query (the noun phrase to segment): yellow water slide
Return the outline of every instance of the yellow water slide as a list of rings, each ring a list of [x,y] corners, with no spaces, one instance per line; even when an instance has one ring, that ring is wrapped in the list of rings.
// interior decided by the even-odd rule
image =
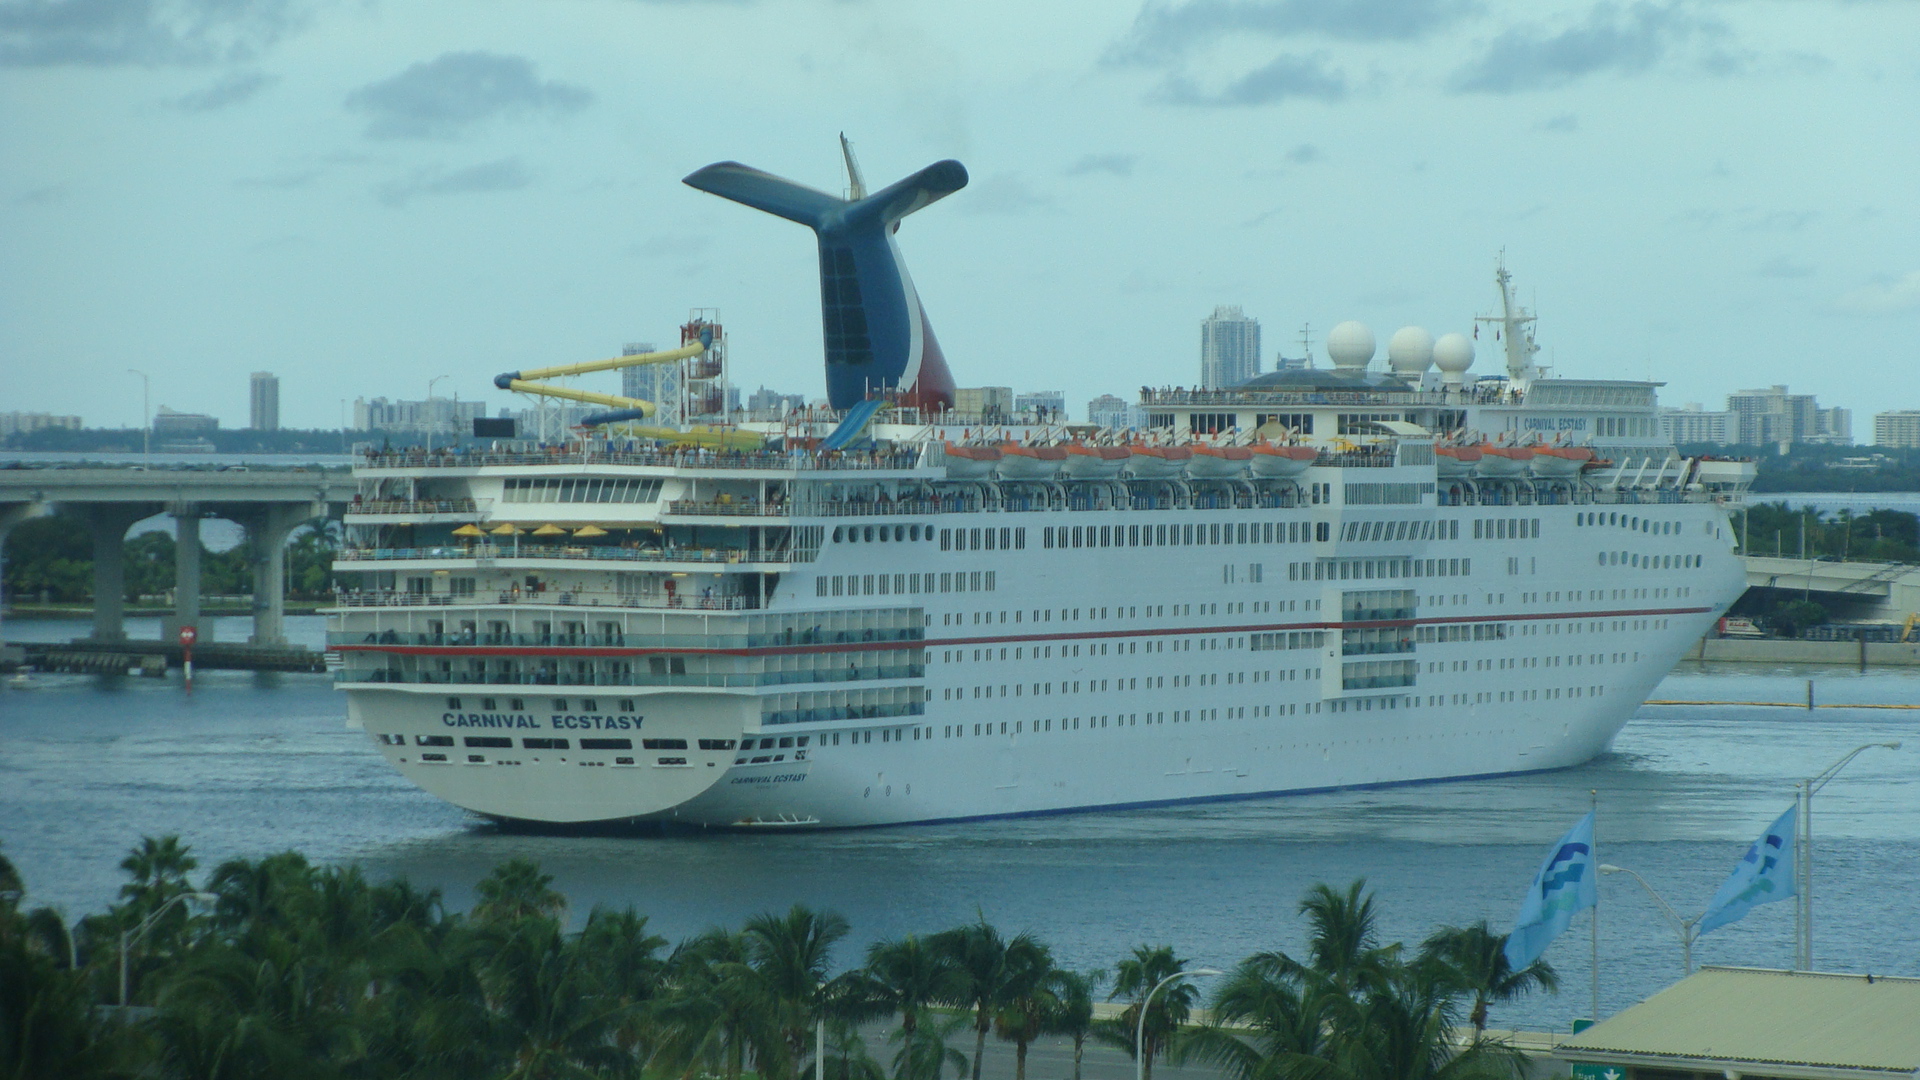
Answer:
[[[677,349],[631,355],[586,362],[502,373],[493,379],[497,389],[604,406],[610,411],[584,417],[586,425],[604,428],[607,433],[712,448],[749,449],[761,447],[765,438],[756,433],[702,426],[681,430],[630,423],[652,417],[657,411],[657,404],[639,399],[551,385],[544,380],[645,365],[681,362],[704,354],[712,345],[711,331],[702,331],[700,340]]]

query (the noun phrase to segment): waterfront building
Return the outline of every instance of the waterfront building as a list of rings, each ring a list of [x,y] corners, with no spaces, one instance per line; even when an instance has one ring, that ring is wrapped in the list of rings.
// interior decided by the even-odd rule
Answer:
[[[259,431],[275,431],[279,429],[279,379],[270,372],[253,372],[250,379],[249,410],[249,428]]]
[[[1660,412],[1661,434],[1677,445],[1697,444],[1726,445],[1732,444],[1733,413],[1725,411],[1705,411],[1700,403],[1688,403],[1682,408],[1662,408]]]
[[[61,415],[13,411],[0,414],[0,438],[27,434],[46,429],[80,430],[83,426],[81,417],[74,415]]]
[[[429,431],[441,437],[450,437],[471,429],[471,421],[486,414],[485,404],[477,401],[461,401],[457,398],[431,398],[424,401],[393,400],[378,397],[371,399],[356,399],[354,406],[355,430],[366,431],[376,430],[396,434],[426,435]]]
[[[1874,444],[1879,447],[1909,449],[1920,448],[1920,410],[1894,410],[1876,414],[1874,418]]]
[[[1014,411],[1024,416],[1031,416],[1043,421],[1064,421],[1066,417],[1066,396],[1063,390],[1044,390],[1016,394],[1014,400]]]
[[[1201,327],[1201,366],[1200,383],[1202,389],[1219,389],[1238,385],[1260,374],[1260,325],[1257,319],[1247,317],[1239,306],[1218,306]]]
[[[1089,401],[1087,408],[1088,423],[1096,427],[1123,430],[1142,426],[1142,414],[1137,406],[1115,395],[1104,394]]]
[[[1015,411],[1013,390],[1009,387],[980,387],[976,388],[955,388],[954,393],[954,408],[957,413],[985,418],[1010,418]]]
[[[154,437],[171,436],[194,436],[219,431],[219,422],[216,417],[206,414],[179,412],[162,404],[151,419],[151,429]]]
[[[1727,410],[1731,415],[1731,441],[1740,445],[1789,444],[1816,440],[1822,433],[1819,408],[1814,394],[1791,394],[1785,385],[1776,384],[1768,388],[1737,391],[1727,397]]]

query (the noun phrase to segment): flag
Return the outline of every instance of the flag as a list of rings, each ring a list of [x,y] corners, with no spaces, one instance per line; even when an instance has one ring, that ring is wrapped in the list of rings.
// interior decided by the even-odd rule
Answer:
[[[1577,912],[1597,904],[1596,873],[1593,852],[1594,813],[1590,811],[1557,843],[1535,877],[1504,950],[1508,965],[1516,972],[1531,966],[1567,927]]]
[[[1699,924],[1697,932],[1702,934],[1741,919],[1755,906],[1787,899],[1797,895],[1792,854],[1797,824],[1797,807],[1791,807],[1773,822],[1762,836],[1752,844],[1731,875],[1713,896]]]

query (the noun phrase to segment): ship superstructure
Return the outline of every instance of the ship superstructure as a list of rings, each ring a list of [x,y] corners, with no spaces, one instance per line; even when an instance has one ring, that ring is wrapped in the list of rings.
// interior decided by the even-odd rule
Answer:
[[[435,795],[492,818],[558,823],[669,821],[711,826],[857,826],[1227,798],[1562,768],[1601,753],[1654,684],[1745,588],[1726,515],[1753,475],[1747,463],[1683,459],[1657,437],[1655,384],[1542,378],[1502,269],[1502,336],[1525,335],[1505,378],[1469,380],[1471,341],[1403,329],[1389,344],[1387,370],[1372,370],[1372,334],[1350,323],[1328,335],[1334,368],[1276,373],[1227,390],[1143,389],[1144,431],[998,427],[945,410],[913,319],[896,346],[923,350],[918,369],[881,348],[868,358],[868,392],[820,425],[810,418],[756,432],[707,427],[680,440],[610,418],[559,446],[505,443],[468,453],[369,452],[355,469],[363,489],[335,567],[344,585],[330,635],[350,713],[394,766]],[[914,180],[953,190],[965,181],[942,164],[886,190],[886,253]],[[829,241],[833,208],[821,203],[823,303],[848,308]],[[680,350],[644,362],[700,363],[714,336],[690,327]],[[743,176],[730,164],[694,176]]]

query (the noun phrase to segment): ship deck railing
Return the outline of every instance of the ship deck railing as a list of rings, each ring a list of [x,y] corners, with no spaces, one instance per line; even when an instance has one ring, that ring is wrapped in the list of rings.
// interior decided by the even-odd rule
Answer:
[[[924,645],[924,630],[916,628],[843,630],[809,629],[794,633],[730,634],[605,634],[411,632],[388,629],[360,631],[340,630],[327,632],[327,646],[357,645],[439,646],[448,647],[558,647],[650,649],[768,649],[833,644],[896,643],[907,649]]]
[[[904,666],[895,668],[825,669],[815,672],[693,672],[677,674],[642,672],[585,672],[539,669],[513,672],[411,671],[385,668],[343,669],[335,674],[335,682],[350,684],[503,686],[689,687],[715,689],[751,689],[764,687],[916,679],[924,678],[924,667]]]
[[[345,509],[345,513],[352,514],[478,514],[490,509],[491,500],[478,500],[466,497],[447,499],[363,499],[357,496]]]
[[[612,546],[510,545],[451,545],[409,548],[342,548],[334,556],[336,562],[470,559],[484,561],[511,560],[560,560],[627,561],[669,563],[785,563],[795,561],[791,551],[699,548],[635,548]]]
[[[1454,391],[1390,390],[1291,390],[1244,388],[1204,389],[1142,387],[1140,405],[1148,407],[1198,407],[1287,405],[1427,405],[1456,407],[1469,404],[1522,404],[1523,399],[1510,391],[1476,388]]]
[[[617,465],[720,470],[851,471],[912,470],[921,466],[921,453],[915,448],[884,453],[853,451],[749,451],[585,449],[556,447],[537,451],[426,452],[413,450],[368,453],[362,458],[361,468],[378,469],[472,468],[504,466],[560,466]]]
[[[750,595],[694,596],[632,595],[596,590],[556,590],[538,592],[434,593],[416,593],[397,590],[345,591],[335,594],[336,608],[425,608],[503,606],[547,606],[705,611],[732,611],[755,610],[760,607],[758,597]]]

